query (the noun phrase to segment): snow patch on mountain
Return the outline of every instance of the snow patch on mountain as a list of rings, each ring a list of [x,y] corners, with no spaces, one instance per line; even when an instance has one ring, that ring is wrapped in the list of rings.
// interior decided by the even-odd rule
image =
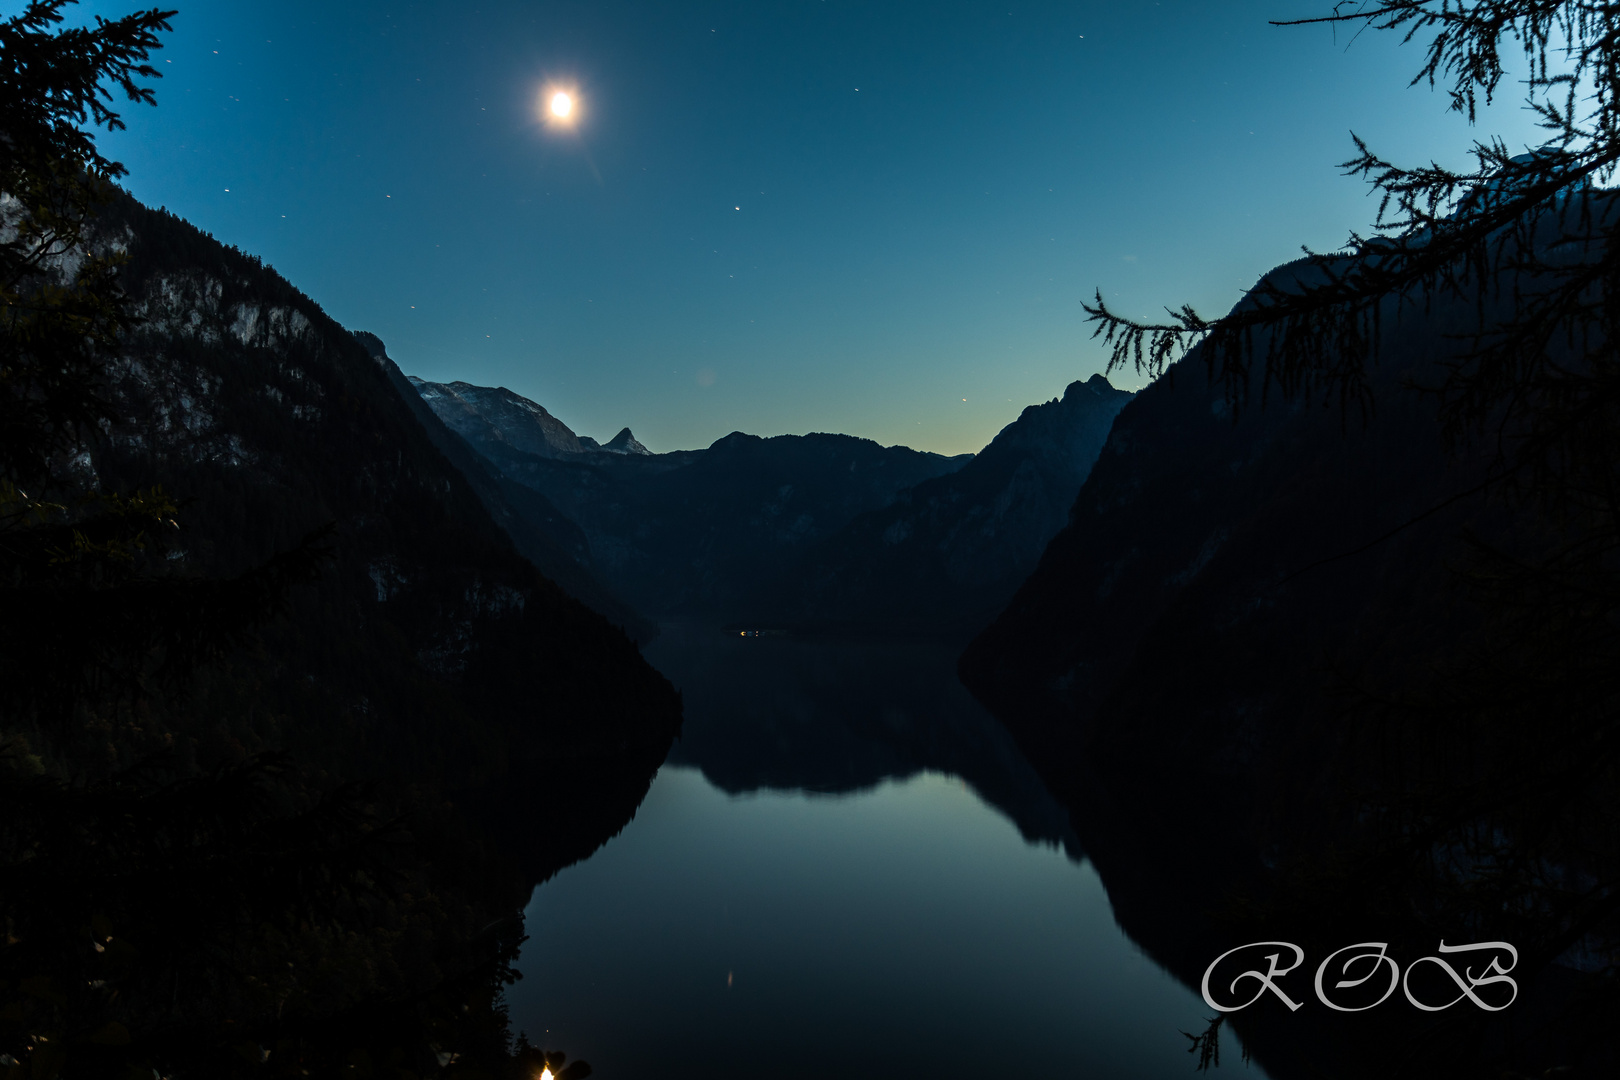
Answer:
[[[575,455],[605,452],[624,455],[651,455],[651,451],[638,441],[626,426],[605,445],[579,435],[537,403],[503,387],[483,387],[460,381],[445,383],[431,382],[412,376],[406,378],[443,422],[475,446],[501,444],[521,452],[546,458],[565,459]]]

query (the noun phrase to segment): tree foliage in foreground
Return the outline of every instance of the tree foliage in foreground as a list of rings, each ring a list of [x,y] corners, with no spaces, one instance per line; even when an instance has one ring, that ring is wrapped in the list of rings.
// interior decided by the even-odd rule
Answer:
[[[116,90],[131,103],[154,103],[153,90],[143,82],[161,76],[147,60],[175,12],[155,9],[87,27],[59,29],[66,0],[37,0],[0,26],[0,206],[6,230],[0,245],[0,588],[5,588],[9,613],[0,628],[0,675],[7,683],[12,725],[24,710],[32,722],[59,730],[96,695],[134,692],[154,674],[169,682],[242,641],[245,628],[262,619],[288,585],[310,576],[318,553],[313,547],[290,553],[235,582],[183,581],[151,573],[176,525],[177,505],[157,488],[120,496],[102,493],[95,484],[84,442],[117,418],[107,392],[106,367],[133,320],[118,280],[121,253],[91,251],[87,233],[125,170],[96,150],[93,128],[120,129]]]

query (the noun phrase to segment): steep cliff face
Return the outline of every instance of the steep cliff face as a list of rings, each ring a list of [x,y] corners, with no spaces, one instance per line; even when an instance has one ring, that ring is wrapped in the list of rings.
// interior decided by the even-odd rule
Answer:
[[[1037,563],[1048,542],[1066,523],[1071,505],[1098,456],[1118,412],[1133,397],[1098,375],[1070,385],[1062,398],[1029,407],[964,468],[900,492],[891,505],[863,514],[813,549],[780,583],[777,607],[810,624],[966,637],[982,627],[1004,606]]]
[[[328,522],[336,524],[336,557],[321,582],[292,596],[290,618],[267,630],[263,649],[235,664],[231,693],[254,700],[246,727],[220,735],[243,748],[286,748],[349,775],[404,776],[487,797],[544,773],[545,781],[525,804],[541,836],[532,848],[539,868],[553,868],[587,852],[627,819],[679,727],[679,699],[619,629],[566,594],[519,554],[465,476],[438,448],[391,381],[389,368],[276,273],[171,216],[122,199],[106,214],[102,235],[130,252],[123,282],[144,321],[128,336],[115,377],[121,419],[92,460],[102,488],[116,490],[157,482],[187,500],[182,567],[227,574],[255,564]]]

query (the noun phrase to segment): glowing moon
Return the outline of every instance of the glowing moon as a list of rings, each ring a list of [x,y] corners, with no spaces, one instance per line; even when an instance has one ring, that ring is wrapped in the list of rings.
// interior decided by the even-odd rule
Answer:
[[[579,85],[575,82],[558,79],[545,81],[538,88],[538,95],[532,100],[535,120],[554,135],[564,135],[571,133],[589,120],[591,109],[586,99],[581,96]]]

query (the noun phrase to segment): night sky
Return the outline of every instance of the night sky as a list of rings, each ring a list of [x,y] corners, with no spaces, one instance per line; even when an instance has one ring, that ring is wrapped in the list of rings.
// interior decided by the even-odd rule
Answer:
[[[348,327],[376,332],[408,374],[507,386],[538,401],[580,433],[605,440],[626,424],[654,451],[703,446],[735,429],[766,435],[833,430],[948,453],[978,450],[1022,409],[1102,367],[1079,304],[1098,285],[1124,311],[1145,315],[1185,301],[1223,313],[1261,272],[1310,246],[1331,249],[1375,211],[1362,183],[1338,175],[1354,129],[1388,156],[1460,164],[1471,136],[1498,133],[1516,147],[1539,141],[1513,87],[1473,131],[1427,88],[1405,88],[1421,56],[1388,36],[1269,26],[1266,20],[1324,14],[1330,0],[865,4],[834,0],[770,3],[569,2],[419,3],[175,2],[182,10],[161,54],[157,109],[126,109],[129,128],[102,145],[130,168],[129,190],[270,263]],[[567,129],[542,123],[544,93],[553,86],[577,93],[578,122]],[[134,5],[95,2],[84,12],[123,15]]]

